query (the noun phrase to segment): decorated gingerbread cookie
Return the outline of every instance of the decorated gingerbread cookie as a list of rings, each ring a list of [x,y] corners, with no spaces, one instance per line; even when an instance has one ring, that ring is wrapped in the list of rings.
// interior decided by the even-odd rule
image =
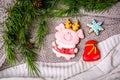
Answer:
[[[95,32],[96,35],[99,35],[100,31],[103,31],[105,29],[101,26],[102,24],[102,22],[96,22],[93,18],[92,23],[93,24],[88,24],[86,25],[90,28],[89,33],[94,32]]]
[[[76,31],[75,31],[70,28],[71,29],[65,28],[65,25],[63,24],[61,24],[55,28],[57,31],[55,34],[55,39],[57,39],[53,42],[52,43],[53,48],[52,49],[54,53],[55,53],[57,57],[63,57],[67,60],[69,60],[74,57],[75,57],[75,53],[79,52],[78,51],[78,48],[76,46],[79,42],[80,38],[84,38],[84,35],[82,29],[80,29]]]
[[[86,42],[83,55],[83,60],[86,61],[95,61],[100,59],[100,52],[98,48],[97,47],[97,42],[94,40],[90,40]]]

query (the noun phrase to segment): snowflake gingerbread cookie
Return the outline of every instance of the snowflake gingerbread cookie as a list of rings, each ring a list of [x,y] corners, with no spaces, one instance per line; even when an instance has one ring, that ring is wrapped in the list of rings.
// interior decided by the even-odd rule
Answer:
[[[53,43],[52,41],[52,46],[53,46],[52,50],[56,55],[58,57],[63,57],[67,60],[69,60],[74,57],[75,57],[75,53],[79,52],[78,51],[78,48],[76,46],[79,42],[80,38],[84,38],[84,35],[82,29],[80,29],[76,31],[75,31],[71,28],[65,28],[65,25],[63,24],[61,24],[55,28],[57,30],[55,34],[55,39],[56,39]]]
[[[101,26],[103,22],[99,21],[101,22],[96,22],[93,18],[92,23],[93,24],[88,24],[86,25],[90,28],[89,33],[94,32],[95,32],[96,35],[99,35],[99,32],[104,30],[105,29]]]

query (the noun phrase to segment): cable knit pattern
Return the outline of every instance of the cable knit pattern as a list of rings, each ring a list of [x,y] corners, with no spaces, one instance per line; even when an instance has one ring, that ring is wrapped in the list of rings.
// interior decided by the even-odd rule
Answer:
[[[47,78],[58,80],[65,80],[63,79],[70,80],[96,80],[96,79],[105,75],[112,71],[120,65],[120,61],[119,63],[120,57],[116,57],[119,56],[120,56],[120,49],[119,51],[120,45],[120,34],[118,35],[116,35],[111,37],[106,40],[99,43],[98,46],[102,54],[101,55],[101,59],[99,61],[91,62],[84,62],[81,58],[80,60],[76,62],[60,63],[49,63],[41,62],[37,62],[38,66],[38,67],[41,71],[41,76],[48,80]],[[29,77],[28,72],[26,68],[26,64],[23,64],[16,66],[0,71],[0,76],[1,78],[10,77]],[[110,44],[111,42],[111,46]],[[97,76],[94,76],[95,75]]]

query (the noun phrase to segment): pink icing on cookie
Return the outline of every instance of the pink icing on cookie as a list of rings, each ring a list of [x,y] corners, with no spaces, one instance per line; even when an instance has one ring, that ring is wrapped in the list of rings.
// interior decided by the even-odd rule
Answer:
[[[79,40],[79,38],[84,38],[83,31],[81,29],[77,31],[78,32],[71,30],[73,29],[65,29],[63,25],[61,24],[55,28],[59,31],[55,33],[55,38],[60,41],[66,44],[78,44]]]
[[[77,50],[76,46],[79,42],[80,38],[84,38],[84,35],[82,29],[80,29],[77,31],[75,31],[71,29],[66,29],[64,25],[65,24],[61,24],[55,28],[57,31],[55,34],[56,41],[52,43],[53,47],[53,49],[52,49],[54,53],[55,53],[57,57],[62,57],[60,56],[67,58],[65,59],[69,60],[74,57],[75,57],[75,53],[79,52],[78,51],[78,48]]]
[[[64,24],[61,23],[60,25],[55,28],[55,30],[60,31],[64,30],[65,28]]]

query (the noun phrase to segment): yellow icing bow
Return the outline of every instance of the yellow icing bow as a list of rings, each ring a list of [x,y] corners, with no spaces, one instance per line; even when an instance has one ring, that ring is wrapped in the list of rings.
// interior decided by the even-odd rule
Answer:
[[[93,46],[91,50],[89,51],[87,55],[90,55],[93,50],[94,50],[94,54],[96,54],[96,44],[86,44],[86,46]]]
[[[75,32],[76,31],[78,30],[80,26],[78,20],[72,24],[72,28]]]
[[[69,20],[71,19],[67,19],[65,23],[65,27],[68,29],[72,27],[72,22]]]
[[[69,20],[71,19],[67,19],[65,23],[65,28],[70,29],[72,28],[72,30],[77,31],[80,27],[79,21],[78,20],[76,21],[72,24],[73,23]]]

